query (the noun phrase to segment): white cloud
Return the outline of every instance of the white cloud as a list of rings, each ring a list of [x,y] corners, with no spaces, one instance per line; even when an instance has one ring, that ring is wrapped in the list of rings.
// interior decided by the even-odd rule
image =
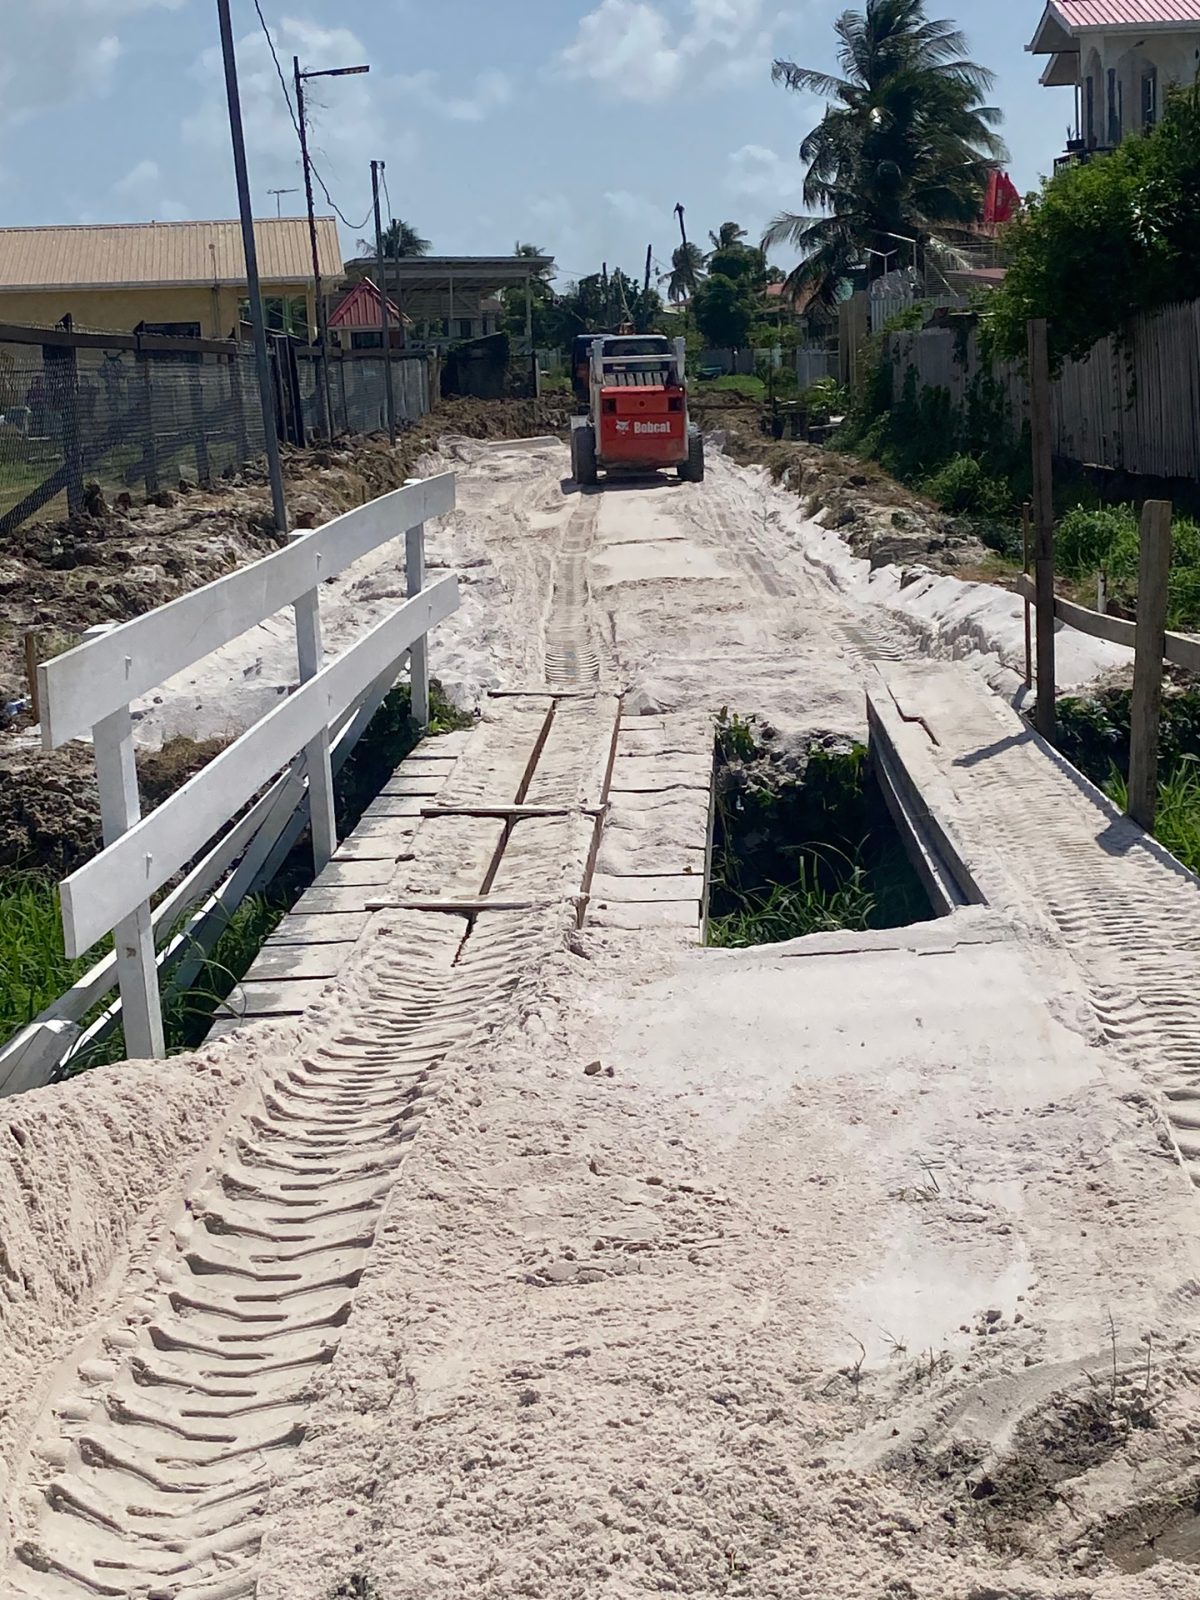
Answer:
[[[772,30],[779,18],[764,19],[762,0],[600,0],[600,4],[581,20],[574,42],[558,54],[557,68],[571,78],[588,79],[618,98],[648,101],[665,96],[686,85],[705,87],[747,82],[770,69]]]
[[[440,74],[428,70],[409,76],[401,76],[393,80],[391,85],[399,95],[412,98],[434,113],[452,120],[468,122],[479,122],[510,103],[513,97],[513,85],[507,74],[497,69],[488,69],[477,74],[469,92],[462,96],[444,90]]]
[[[581,20],[575,41],[561,53],[560,62],[570,78],[588,78],[622,98],[648,100],[677,88],[682,76],[681,54],[666,17],[660,9],[641,0],[601,0],[600,6]]]
[[[771,148],[747,143],[728,157],[724,186],[732,196],[772,206],[792,205],[799,197],[803,181],[803,173],[799,160],[786,160]]]
[[[36,113],[61,108],[79,99],[102,97],[113,87],[115,66],[123,53],[119,25],[124,20],[152,10],[176,10],[185,0],[83,0],[27,0],[4,7],[4,47],[0,57],[0,124],[18,125]]]
[[[310,80],[304,87],[310,152],[333,197],[354,222],[368,206],[367,164],[372,154],[385,151],[398,168],[411,155],[411,141],[401,130],[387,130],[380,106],[383,86],[367,76]],[[300,185],[298,139],[276,69],[261,29],[236,42],[243,123],[257,211],[267,214],[266,187]],[[275,32],[275,46],[291,92],[290,57],[298,55],[303,66],[321,69],[362,64],[370,58],[362,42],[349,30],[285,16]],[[221,54],[214,46],[201,54],[189,74],[202,87],[199,105],[180,125],[184,143],[200,153],[229,164],[230,141]],[[318,212],[329,211],[318,185],[316,195]]]
[[[150,159],[143,159],[112,186],[114,193],[121,196],[134,197],[140,196],[148,189],[156,185],[160,178],[160,170],[157,163]]]
[[[616,215],[626,222],[661,222],[663,211],[644,196],[634,194],[626,190],[605,191],[603,198]]]

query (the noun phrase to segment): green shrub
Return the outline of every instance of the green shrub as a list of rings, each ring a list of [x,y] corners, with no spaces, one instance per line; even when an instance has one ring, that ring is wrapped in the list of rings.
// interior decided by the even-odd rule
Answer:
[[[849,408],[850,398],[848,391],[835,378],[828,377],[816,381],[800,394],[800,402],[812,423],[827,424],[834,415],[845,416]]]
[[[1008,509],[1009,491],[1003,480],[988,475],[980,462],[972,456],[959,454],[953,457],[924,481],[923,492],[943,510],[950,513],[990,517],[1003,516]]]
[[[1139,546],[1138,521],[1132,504],[1088,509],[1077,505],[1058,522],[1055,541],[1056,566],[1063,574],[1080,579],[1102,572],[1112,582],[1136,582]]]

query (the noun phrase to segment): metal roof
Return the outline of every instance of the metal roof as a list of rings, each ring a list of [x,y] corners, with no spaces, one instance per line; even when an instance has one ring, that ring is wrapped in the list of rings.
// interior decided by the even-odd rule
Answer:
[[[445,290],[452,280],[456,290],[466,293],[478,292],[484,294],[511,283],[524,283],[526,276],[536,276],[553,268],[554,260],[552,256],[525,257],[508,255],[491,257],[486,256],[456,257],[444,256],[404,257],[384,262],[388,287],[397,286],[403,291]]]
[[[247,281],[240,224],[232,219],[223,221],[0,228],[0,290],[143,287],[152,285],[199,286]],[[257,219],[254,224],[260,279],[265,284],[302,282],[312,277],[311,247],[306,219]],[[322,274],[339,280],[344,272],[335,219],[317,218],[318,260]]]
[[[378,288],[370,278],[365,278],[353,287],[328,318],[329,329],[342,328],[355,330],[378,329],[380,325],[380,308],[381,298]],[[412,322],[408,317],[401,318],[401,313],[389,296],[387,300],[389,319],[392,325],[398,327],[402,319],[406,323]]]
[[[1095,28],[1133,26],[1155,26],[1200,25],[1200,3],[1196,0],[1053,0],[1053,7],[1069,26],[1077,28]]]

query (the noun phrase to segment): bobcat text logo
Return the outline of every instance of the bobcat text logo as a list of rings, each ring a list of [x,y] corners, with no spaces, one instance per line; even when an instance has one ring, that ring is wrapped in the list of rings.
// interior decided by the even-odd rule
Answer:
[[[656,435],[669,434],[671,430],[670,422],[634,422],[634,431],[636,435]]]

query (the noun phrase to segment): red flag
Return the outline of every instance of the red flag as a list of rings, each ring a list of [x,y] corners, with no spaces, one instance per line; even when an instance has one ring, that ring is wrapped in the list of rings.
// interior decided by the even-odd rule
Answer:
[[[1020,195],[1005,171],[993,170],[989,175],[983,213],[983,222],[989,226],[998,226],[1010,221],[1020,204]]]

